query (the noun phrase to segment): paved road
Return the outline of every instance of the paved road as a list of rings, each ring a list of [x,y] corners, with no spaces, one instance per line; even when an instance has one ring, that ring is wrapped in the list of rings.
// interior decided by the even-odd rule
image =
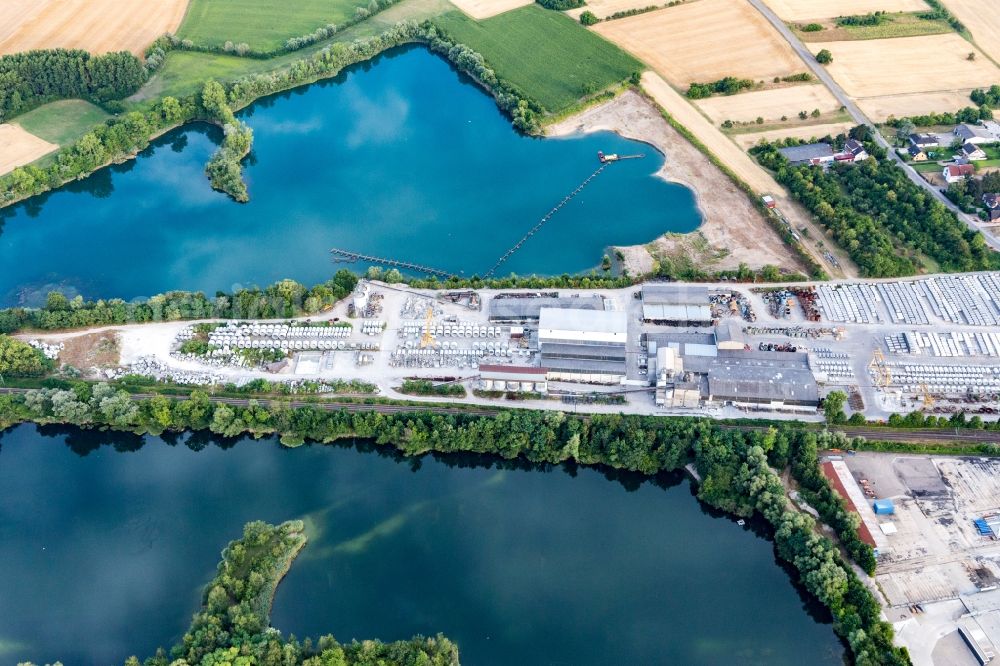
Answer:
[[[894,149],[874,127],[873,123],[830,75],[825,67],[816,61],[813,55],[783,21],[761,0],[749,0],[750,4],[754,7],[777,29],[803,61],[807,64],[818,79],[822,81],[844,107],[857,124],[863,124],[870,127],[877,143],[887,150],[887,154],[900,166],[911,181],[929,193],[936,199],[957,215],[960,220],[973,230],[982,232],[976,221],[964,213],[935,187],[907,165]],[[995,249],[1000,251],[1000,240],[984,232],[982,234],[987,244]]]
[[[921,442],[974,444],[989,443],[1000,444],[1000,432],[968,429],[895,429],[858,426],[837,426],[834,430],[843,432],[850,437],[860,436],[870,440],[911,443]],[[289,404],[294,408],[309,406],[326,411],[368,412],[372,411],[385,414],[416,413],[428,412],[438,414],[463,414],[473,416],[493,416],[505,409],[518,409],[518,407],[476,407],[458,404],[454,406],[428,405],[418,403],[406,404],[369,404],[354,402],[326,402],[299,400],[292,400]],[[269,397],[247,398],[238,398],[210,396],[209,400],[215,403],[246,407],[252,399],[265,403]],[[761,431],[766,430],[771,426],[734,424],[716,424],[722,430]],[[0,387],[0,393],[26,393],[29,389],[9,387]],[[138,400],[151,398],[154,394],[134,393],[131,398]],[[808,424],[804,427],[818,430],[824,426],[818,424]],[[186,400],[187,396],[168,396],[178,400]],[[585,419],[590,417],[585,414],[578,414]],[[695,413],[692,417],[705,416]]]

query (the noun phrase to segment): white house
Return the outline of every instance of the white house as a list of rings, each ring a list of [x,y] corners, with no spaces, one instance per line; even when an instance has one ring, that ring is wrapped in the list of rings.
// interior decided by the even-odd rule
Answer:
[[[956,137],[961,138],[964,143],[970,143],[976,145],[995,142],[997,140],[986,126],[976,125],[964,123],[955,127],[953,131]]]
[[[961,156],[970,161],[978,161],[987,159],[986,153],[978,146],[972,143],[965,143],[962,147],[961,152]]]
[[[954,183],[959,181],[968,176],[972,176],[974,172],[974,167],[970,164],[952,164],[944,167],[943,172],[944,179],[949,183]]]

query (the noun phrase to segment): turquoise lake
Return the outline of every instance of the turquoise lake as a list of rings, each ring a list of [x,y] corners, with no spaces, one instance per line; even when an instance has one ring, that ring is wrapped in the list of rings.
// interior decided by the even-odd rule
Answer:
[[[166,134],[134,161],[108,168],[59,190],[0,211],[0,304],[37,304],[52,287],[88,297],[140,297],[175,289],[214,291],[268,283],[288,277],[310,284],[326,279],[336,269],[327,251],[332,247],[406,260],[466,275],[482,274],[532,226],[599,166],[596,151],[646,154],[646,158],[612,164],[505,264],[500,274],[555,274],[589,270],[599,264],[607,246],[645,243],[668,231],[694,230],[701,221],[691,190],[654,177],[664,158],[654,148],[607,133],[562,139],[531,138],[517,134],[487,94],[425,48],[400,48],[332,79],[258,101],[240,114],[254,130],[255,144],[245,170],[252,202],[241,205],[210,189],[203,169],[221,137],[218,129],[196,124]]]
[[[743,527],[698,503],[686,478],[675,474],[652,479],[585,468],[520,466],[468,456],[397,458],[367,445],[281,447],[274,439],[229,441],[202,434],[160,438],[24,425],[0,434],[0,663],[61,661],[68,666],[121,664],[128,655],[148,656],[179,638],[199,604],[201,589],[213,575],[222,549],[251,520],[306,519],[311,540],[277,591],[271,623],[287,635],[392,640],[443,632],[459,644],[463,665],[536,665],[683,664],[840,665],[845,655],[825,612],[793,585],[787,570],[776,562],[772,544],[753,522]]]

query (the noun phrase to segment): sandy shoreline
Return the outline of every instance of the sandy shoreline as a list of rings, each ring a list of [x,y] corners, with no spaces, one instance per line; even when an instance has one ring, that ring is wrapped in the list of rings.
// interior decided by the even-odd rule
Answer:
[[[799,262],[744,193],[700,151],[666,122],[650,102],[634,91],[627,91],[613,100],[587,109],[577,115],[546,127],[548,136],[562,136],[600,131],[613,131],[626,138],[645,142],[655,147],[667,157],[657,175],[667,181],[681,184],[693,190],[703,221],[696,231],[686,234],[666,234],[645,245],[616,247],[625,257],[624,265],[631,275],[651,273],[658,259],[665,256],[692,263],[707,271],[734,269],[742,262],[755,269],[769,263],[790,270],[802,270]]]

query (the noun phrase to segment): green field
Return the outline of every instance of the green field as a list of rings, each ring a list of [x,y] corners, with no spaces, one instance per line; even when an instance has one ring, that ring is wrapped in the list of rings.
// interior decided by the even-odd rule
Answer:
[[[531,5],[478,22],[455,10],[434,20],[435,24],[457,42],[462,43],[481,53],[498,75],[535,100],[551,113],[557,113],[570,107],[586,94],[604,89],[628,78],[630,74],[645,69],[641,63],[615,46],[586,29],[577,22],[561,13]]]
[[[279,0],[192,0],[177,34],[180,38],[193,40],[196,44],[213,47],[222,46],[225,42],[246,43],[256,51],[272,51],[281,47],[288,38],[306,35],[327,24],[340,24],[354,16],[356,7],[368,7],[368,0],[294,0],[290,2]]]
[[[223,82],[232,81],[251,74],[281,70],[288,67],[292,62],[306,57],[337,41],[346,42],[377,35],[400,21],[409,20],[422,21],[452,10],[453,6],[446,0],[402,0],[395,5],[370,18],[340,32],[333,38],[287,54],[267,59],[249,58],[191,51],[170,51],[162,66],[135,98],[140,101],[150,100],[163,95],[182,97],[193,94],[201,90],[205,81],[210,78]]]
[[[66,145],[76,141],[94,127],[111,117],[98,107],[83,100],[62,100],[49,103],[17,117],[12,121],[29,132],[49,142],[61,145]]]

